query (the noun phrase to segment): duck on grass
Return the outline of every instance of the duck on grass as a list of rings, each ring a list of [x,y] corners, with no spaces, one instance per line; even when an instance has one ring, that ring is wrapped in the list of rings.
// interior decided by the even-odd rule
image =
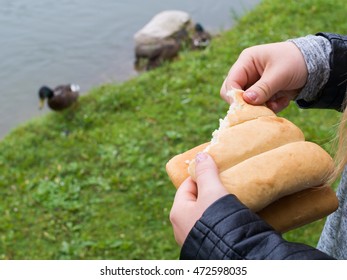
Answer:
[[[49,108],[55,111],[61,111],[71,106],[77,102],[79,95],[80,87],[76,84],[68,84],[66,85],[60,85],[52,89],[47,86],[42,86],[38,92],[40,100],[40,104],[39,108],[42,109],[46,99]]]

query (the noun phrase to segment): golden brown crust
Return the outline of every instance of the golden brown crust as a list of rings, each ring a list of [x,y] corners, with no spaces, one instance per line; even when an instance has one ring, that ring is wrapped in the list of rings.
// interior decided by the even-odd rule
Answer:
[[[262,209],[266,206],[282,197],[302,190],[308,188],[324,184],[327,178],[334,169],[334,164],[332,158],[320,147],[316,143],[300,141],[287,144],[271,150],[250,158],[220,173],[220,178],[223,184],[229,192],[236,195],[247,207],[256,212]]]
[[[283,233],[322,218],[328,215],[337,209],[338,205],[338,201],[334,191],[328,186],[322,187],[312,187],[283,197],[267,206],[256,213],[260,216],[276,230]],[[195,158],[196,153],[203,151],[209,144],[209,142],[198,146],[186,152],[175,156],[167,163],[166,168],[170,178],[177,189],[185,179],[189,177],[187,170],[187,165],[186,161]]]
[[[291,142],[300,141],[304,141],[304,136],[301,130],[292,123],[285,119],[272,116],[265,117],[260,117],[222,130],[219,134],[218,139],[218,143],[209,146],[208,152],[212,157],[214,159],[219,170],[221,172],[249,158],[264,152]],[[189,173],[195,181],[195,162],[194,160],[189,163]]]
[[[228,123],[229,121],[229,126],[232,126],[243,123],[250,120],[255,119],[259,117],[270,116],[276,116],[274,112],[265,106],[263,105],[257,106],[251,105],[245,102],[242,97],[243,93],[243,90],[234,89],[233,94],[230,98],[232,99],[232,104],[228,112],[227,117]]]
[[[276,230],[283,233],[320,219],[335,211],[338,207],[338,200],[333,189],[327,185],[322,187],[315,187],[307,189],[301,191],[284,197],[274,202],[265,208],[258,212],[258,215],[271,225]]]
[[[203,151],[209,144],[209,142],[208,142],[195,147],[181,154],[179,154],[175,156],[167,162],[166,167],[167,174],[174,185],[177,188],[182,184],[185,179],[189,177],[188,170],[187,168],[190,161],[194,159],[197,153]]]

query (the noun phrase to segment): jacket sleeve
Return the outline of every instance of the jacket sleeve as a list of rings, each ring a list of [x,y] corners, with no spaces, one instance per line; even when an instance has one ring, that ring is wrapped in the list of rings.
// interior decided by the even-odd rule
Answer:
[[[307,245],[289,242],[283,239],[280,234],[264,221],[245,206],[233,195],[226,195],[210,206],[196,223],[190,232],[183,245],[180,257],[182,259],[211,259],[215,260],[219,259],[228,260],[258,260],[262,259],[266,260],[299,259],[333,259],[321,251]]]
[[[343,36],[338,34],[326,33],[316,33],[318,37],[327,39],[330,43],[331,47],[331,51],[328,55],[329,68],[328,79],[324,86],[315,94],[315,98],[312,100],[308,100],[304,98],[300,98],[296,100],[297,104],[302,108],[317,108],[334,109],[339,111],[343,111],[345,106],[344,101],[346,93],[347,77],[347,36]],[[305,50],[301,48],[308,66],[310,62],[309,60],[320,60],[317,56],[319,50],[316,50],[317,54],[315,57],[305,57]],[[314,76],[311,77],[317,81],[320,79],[324,79],[324,77]],[[320,53],[324,55],[324,50]],[[309,74],[309,79],[310,79],[310,72]],[[295,40],[293,40],[294,44]]]

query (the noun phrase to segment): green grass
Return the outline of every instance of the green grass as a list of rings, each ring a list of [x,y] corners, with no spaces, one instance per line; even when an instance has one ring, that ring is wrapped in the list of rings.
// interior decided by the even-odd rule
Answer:
[[[233,29],[215,38],[209,48],[201,52],[183,52],[178,60],[119,85],[108,84],[94,89],[82,97],[77,108],[61,113],[51,113],[44,117],[30,121],[10,133],[0,144],[0,259],[178,259],[179,249],[174,240],[168,217],[175,191],[165,172],[165,164],[174,155],[210,139],[211,133],[218,125],[218,119],[226,114],[227,106],[219,97],[219,88],[226,74],[242,49],[251,45],[282,40],[320,31],[343,32],[347,27],[345,19],[345,1],[312,0],[294,1],[266,0],[241,19]],[[301,127],[308,140],[317,142],[330,151],[330,144],[339,115],[334,111],[300,110],[292,105],[281,114]],[[312,245],[316,244],[323,222],[320,221],[286,234],[286,238]]]

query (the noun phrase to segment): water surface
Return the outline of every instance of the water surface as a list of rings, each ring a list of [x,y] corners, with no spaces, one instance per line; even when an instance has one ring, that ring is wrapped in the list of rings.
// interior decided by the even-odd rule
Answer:
[[[216,33],[232,26],[234,14],[241,15],[253,7],[260,0],[170,0],[102,0],[98,1],[86,0],[0,0],[0,35],[2,39],[0,46],[0,59],[1,63],[0,74],[1,87],[0,96],[0,138],[7,134],[11,129],[29,119],[46,113],[48,109],[39,112],[37,92],[40,86],[44,84],[53,87],[59,84],[72,82],[77,83],[81,86],[82,92],[86,92],[92,87],[109,82],[121,82],[138,74],[133,70],[134,55],[133,50],[134,46],[133,35],[156,14],[161,11],[171,9],[187,11],[195,22],[201,22],[207,30]]]

